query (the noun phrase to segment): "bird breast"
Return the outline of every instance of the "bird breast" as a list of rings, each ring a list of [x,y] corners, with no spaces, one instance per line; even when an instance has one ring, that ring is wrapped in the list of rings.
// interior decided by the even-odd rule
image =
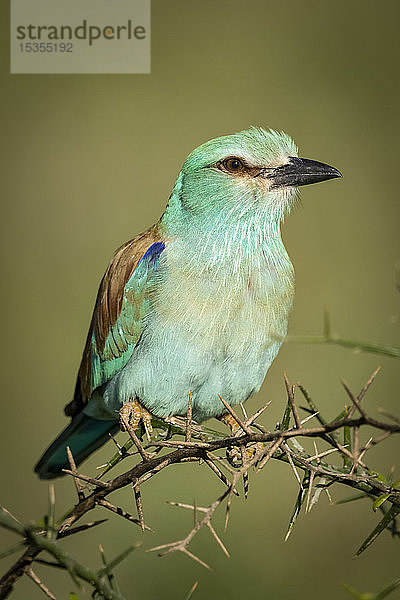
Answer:
[[[179,329],[184,337],[206,351],[215,347],[228,349],[235,353],[244,352],[249,345],[256,344],[263,350],[273,343],[282,341],[286,334],[288,317],[293,298],[293,269],[282,242],[278,252],[262,245],[249,255],[230,256],[217,259],[208,257],[201,253],[186,249],[183,256],[181,245],[170,244],[166,250],[155,295],[154,310],[160,325],[166,329]]]

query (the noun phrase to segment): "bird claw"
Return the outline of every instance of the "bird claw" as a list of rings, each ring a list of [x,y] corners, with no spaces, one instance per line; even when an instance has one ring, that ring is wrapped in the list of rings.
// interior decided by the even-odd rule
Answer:
[[[243,463],[250,462],[258,453],[260,456],[263,449],[263,444],[260,442],[254,442],[241,447],[235,446],[226,449],[226,456],[229,463],[232,467],[237,468],[243,467]],[[241,427],[237,422],[232,415],[228,413],[222,416],[220,420],[229,426],[233,437],[237,437],[243,435],[243,431]]]
[[[137,430],[142,422],[149,442],[151,439],[151,434],[153,430],[152,425],[152,416],[150,412],[135,399],[135,400],[124,403],[119,412],[120,418],[120,427],[121,431],[126,431],[128,424],[133,430]]]
[[[244,447],[239,447],[235,446],[230,448],[227,448],[226,452],[226,456],[229,463],[232,467],[237,468],[242,467],[244,462],[248,462],[252,460],[257,454],[261,455],[263,448],[263,444],[259,442],[249,444]]]
[[[240,448],[236,446],[228,448],[226,448],[226,457],[230,465],[235,468],[240,468],[243,464],[242,453]]]

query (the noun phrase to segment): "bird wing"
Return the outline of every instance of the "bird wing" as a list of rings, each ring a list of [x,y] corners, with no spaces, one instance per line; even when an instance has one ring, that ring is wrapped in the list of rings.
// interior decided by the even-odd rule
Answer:
[[[94,390],[105,383],[123,368],[131,356],[143,330],[143,321],[149,307],[149,280],[158,266],[160,255],[165,246],[156,225],[146,232],[127,242],[116,251],[100,284],[99,289],[76,383],[74,398],[65,408],[65,414],[72,417],[79,413],[88,402]]]

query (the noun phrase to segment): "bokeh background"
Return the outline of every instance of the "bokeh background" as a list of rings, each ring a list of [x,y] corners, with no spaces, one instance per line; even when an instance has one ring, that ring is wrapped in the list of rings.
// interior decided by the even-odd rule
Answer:
[[[207,139],[254,125],[283,129],[294,137],[303,156],[331,163],[344,172],[343,180],[302,188],[302,205],[284,224],[284,239],[297,271],[297,293],[289,330],[292,335],[321,332],[323,307],[330,307],[334,330],[347,338],[399,344],[399,297],[394,270],[399,259],[399,37],[400,4],[396,1],[344,0],[191,1],[152,0],[152,75],[9,75],[9,15],[6,1],[1,3],[1,133],[2,207],[1,230],[2,399],[0,449],[1,471],[1,502],[24,521],[42,516],[47,504],[47,484],[36,479],[31,468],[48,442],[65,424],[62,407],[70,399],[99,279],[114,248],[158,219],[187,152]],[[195,598],[241,598],[246,595],[282,600],[324,597],[328,600],[347,597],[339,583],[344,581],[364,591],[375,591],[399,575],[399,549],[386,533],[359,559],[352,558],[356,548],[378,521],[368,502],[334,507],[324,497],[313,512],[299,521],[289,542],[282,542],[296,495],[296,482],[286,465],[271,463],[262,475],[252,478],[251,498],[234,502],[229,530],[224,539],[233,556],[228,561],[206,531],[201,533],[192,548],[215,569],[210,573],[181,554],[162,559],[143,550],[182,537],[191,526],[192,516],[165,504],[165,499],[209,504],[221,488],[202,467],[187,466],[166,472],[143,490],[146,518],[157,533],[145,535],[143,546],[117,569],[122,590],[128,598],[155,599],[184,598],[195,580],[200,581]],[[367,398],[367,407],[384,406],[392,412],[398,411],[399,363],[394,359],[352,352],[338,347],[286,344],[271,368],[260,394],[249,402],[250,411],[269,398],[274,402],[263,420],[270,428],[280,418],[285,400],[282,372],[307,386],[328,417],[338,414],[345,400],[340,377],[357,391],[379,363],[383,369]],[[64,546],[87,564],[95,566],[100,541],[110,558],[142,537],[137,528],[114,518],[97,530],[67,541]],[[399,457],[399,445],[393,439],[371,456],[372,466],[386,473]],[[47,572],[45,578],[57,598],[66,599],[74,584],[63,573]],[[72,483],[61,479],[56,486],[59,514],[74,500]],[[42,598],[29,580],[17,584],[14,600]],[[113,452],[110,445],[87,463],[87,473]],[[133,510],[131,493],[121,492],[114,501]],[[0,530],[1,548],[15,540]]]

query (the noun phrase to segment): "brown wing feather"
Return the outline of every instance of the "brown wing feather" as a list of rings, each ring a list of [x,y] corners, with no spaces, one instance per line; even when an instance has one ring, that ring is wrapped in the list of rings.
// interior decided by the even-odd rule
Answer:
[[[130,240],[116,250],[101,281],[99,288],[79,370],[75,389],[74,398],[64,409],[65,414],[72,417],[79,413],[90,399],[92,391],[91,386],[92,339],[94,333],[97,351],[102,353],[110,330],[116,322],[121,312],[125,286],[136,268],[139,261],[148,248],[155,242],[163,241],[156,224],[150,229]]]

